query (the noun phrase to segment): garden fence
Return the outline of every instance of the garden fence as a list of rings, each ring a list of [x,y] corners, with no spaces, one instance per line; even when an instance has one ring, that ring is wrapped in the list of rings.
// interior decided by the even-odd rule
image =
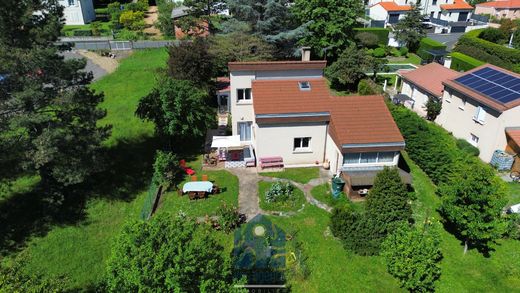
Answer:
[[[157,48],[166,47],[179,42],[174,40],[168,41],[118,41],[108,38],[104,39],[96,38],[62,38],[57,44],[59,45],[69,43],[73,49],[94,50],[127,50],[138,49]]]
[[[146,196],[140,216],[141,220],[149,220],[160,197],[162,193],[162,186],[156,184],[154,178],[152,178],[148,192],[147,196]]]

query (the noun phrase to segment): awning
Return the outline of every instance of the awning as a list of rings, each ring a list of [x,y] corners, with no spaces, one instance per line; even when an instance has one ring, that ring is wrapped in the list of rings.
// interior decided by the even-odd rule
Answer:
[[[374,182],[376,176],[381,170],[358,171],[346,171],[345,173],[350,177],[352,186],[372,186]],[[412,179],[410,174],[401,169],[398,170],[402,181],[406,184],[412,184]]]
[[[241,147],[240,136],[238,135],[234,135],[236,136],[213,136],[213,138],[211,146],[213,148],[226,148]]]

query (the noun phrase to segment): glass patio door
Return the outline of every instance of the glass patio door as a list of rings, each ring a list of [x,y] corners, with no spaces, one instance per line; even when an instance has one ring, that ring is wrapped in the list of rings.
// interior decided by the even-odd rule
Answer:
[[[240,136],[240,141],[251,141],[251,130],[252,122],[238,122],[238,132]]]

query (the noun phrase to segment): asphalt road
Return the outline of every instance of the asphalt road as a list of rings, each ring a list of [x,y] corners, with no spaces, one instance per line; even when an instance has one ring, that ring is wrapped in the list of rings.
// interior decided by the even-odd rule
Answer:
[[[458,40],[463,34],[463,33],[442,34],[436,34],[430,33],[426,35],[428,36],[428,37],[444,44],[447,46],[447,50],[450,51],[452,50]]]
[[[75,51],[73,49],[72,51],[68,51],[62,52],[62,54],[65,58],[66,59],[70,59],[74,58],[79,59],[85,58],[87,61],[86,66],[84,70],[88,73],[89,71],[93,73],[94,79],[92,80],[96,80],[107,74],[107,72],[103,69],[97,65],[93,63],[90,59],[86,58]]]

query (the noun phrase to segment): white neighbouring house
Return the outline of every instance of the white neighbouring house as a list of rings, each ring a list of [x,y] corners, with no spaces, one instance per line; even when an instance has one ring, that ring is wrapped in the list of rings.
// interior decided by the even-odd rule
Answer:
[[[423,14],[428,17],[436,33],[463,32],[469,30],[470,24],[468,21],[472,15],[473,7],[463,0],[429,0],[423,1],[419,4]],[[384,21],[385,27],[394,25],[404,18],[405,14],[411,9],[411,4],[418,2],[413,0],[369,0],[369,14],[371,19],[378,21]]]
[[[433,62],[413,70],[402,70],[398,71],[398,80],[396,84],[402,79],[402,84],[398,98],[401,100],[394,102],[399,102],[423,117],[426,117],[426,111],[425,107],[427,102],[431,99],[441,103],[444,90],[443,82],[456,77],[460,75],[460,73],[445,67],[435,62]]]
[[[59,4],[64,7],[63,13],[66,26],[67,25],[81,25],[89,23],[95,20],[96,16],[92,0],[59,0]]]
[[[254,62],[231,62],[228,66],[230,74],[230,102],[232,122],[232,134],[240,136],[241,143],[247,151],[254,150],[257,166],[262,158],[281,157],[286,167],[299,166],[321,166],[324,162],[329,162],[331,174],[341,173],[350,187],[371,186],[375,175],[386,166],[397,166],[401,152],[406,144],[390,114],[382,96],[349,96],[343,97],[331,96],[326,79],[322,76],[327,61],[304,61]],[[409,183],[409,174],[401,170],[402,177]]]
[[[486,162],[490,162],[495,150],[507,151],[512,154],[520,154],[520,75],[489,64],[485,64],[458,76],[444,81],[444,87],[442,111],[435,121],[440,125],[452,133],[455,137],[465,139],[480,150],[480,158]]]

